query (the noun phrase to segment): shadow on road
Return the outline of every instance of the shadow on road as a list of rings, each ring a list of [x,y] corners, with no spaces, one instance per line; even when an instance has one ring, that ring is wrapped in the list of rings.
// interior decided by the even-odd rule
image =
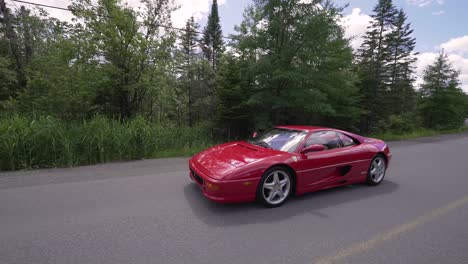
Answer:
[[[291,198],[283,206],[273,209],[267,209],[256,203],[236,204],[227,205],[219,204],[213,202],[204,197],[197,185],[193,183],[189,184],[184,187],[184,194],[187,201],[196,216],[206,224],[214,226],[231,226],[280,221],[302,214],[311,214],[321,218],[328,218],[329,216],[320,212],[321,208],[322,209],[360,200],[370,199],[373,197],[391,193],[397,190],[398,186],[395,182],[385,180],[382,184],[376,187],[371,187],[364,185],[354,185],[335,188]]]

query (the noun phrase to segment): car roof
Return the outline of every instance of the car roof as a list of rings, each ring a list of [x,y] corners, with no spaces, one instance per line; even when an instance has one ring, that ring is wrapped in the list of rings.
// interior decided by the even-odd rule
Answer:
[[[294,125],[285,125],[287,126],[282,125],[280,126],[276,126],[276,128],[287,129],[296,130],[307,131],[311,132],[312,131],[326,129],[334,130],[335,129],[324,127],[316,126],[312,126]]]
[[[311,132],[321,130],[330,130],[343,133],[357,140],[362,143],[367,139],[366,137],[356,134],[338,129],[331,128],[327,127],[315,126],[292,125],[283,125],[281,126],[275,126],[275,128],[285,129],[296,130]]]

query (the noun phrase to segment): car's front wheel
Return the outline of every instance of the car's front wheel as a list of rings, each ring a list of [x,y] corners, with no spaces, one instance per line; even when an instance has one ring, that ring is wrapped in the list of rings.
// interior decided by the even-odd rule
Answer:
[[[385,176],[386,170],[386,161],[383,155],[380,154],[375,157],[374,158],[371,163],[368,172],[368,176],[366,182],[368,185],[373,186],[380,184],[383,180]]]
[[[263,204],[267,207],[276,207],[282,205],[286,201],[290,194],[292,189],[292,177],[288,171],[281,167],[273,167],[264,173],[257,190],[257,199]]]

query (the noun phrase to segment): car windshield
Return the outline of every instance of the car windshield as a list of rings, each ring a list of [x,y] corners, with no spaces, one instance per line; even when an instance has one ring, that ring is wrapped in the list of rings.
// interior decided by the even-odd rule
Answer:
[[[303,140],[308,133],[304,131],[294,130],[275,128],[264,133],[259,135],[255,138],[249,141],[252,144],[264,147],[282,151],[290,152],[294,152],[298,146]]]

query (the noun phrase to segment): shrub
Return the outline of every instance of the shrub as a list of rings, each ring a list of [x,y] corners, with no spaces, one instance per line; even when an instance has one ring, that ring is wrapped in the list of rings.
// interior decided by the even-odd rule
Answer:
[[[401,134],[408,133],[414,130],[415,126],[414,125],[414,121],[410,121],[411,117],[407,117],[399,115],[391,115],[388,119],[386,124],[385,125],[385,131],[388,132],[397,134]]]

